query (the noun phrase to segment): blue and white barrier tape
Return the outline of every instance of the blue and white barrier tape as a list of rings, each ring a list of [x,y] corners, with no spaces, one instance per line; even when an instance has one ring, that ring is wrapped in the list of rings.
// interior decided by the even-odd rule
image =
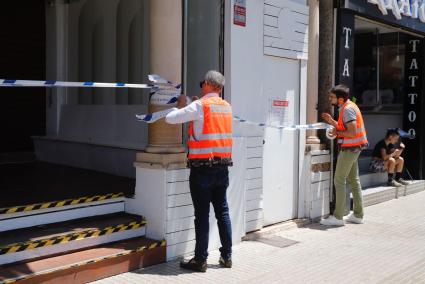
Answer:
[[[137,120],[140,120],[138,121],[149,123],[149,124],[155,122],[160,119],[165,117],[168,113],[169,113],[174,109],[167,109],[165,110],[156,112],[149,114],[135,115]]]
[[[94,82],[89,81],[83,82],[55,81],[57,80],[26,80],[4,79],[0,79],[0,87],[79,87],[120,88],[127,88],[150,89],[156,90],[161,89],[173,89],[178,90],[181,88],[181,84],[175,85],[171,82],[165,79],[158,75],[154,74],[151,74],[147,76],[149,80],[153,84],[134,84],[119,82],[112,83]]]
[[[150,84],[139,84],[119,83],[121,82],[115,83],[89,82],[75,82],[59,81],[49,80],[45,81],[27,80],[0,79],[0,87],[77,87],[110,88],[129,88],[148,89],[155,88],[155,87],[159,88],[161,87],[156,85]]]
[[[59,87],[68,87],[91,88],[122,88],[145,89],[151,89],[151,93],[161,92],[162,91],[169,92],[170,90],[173,92],[180,93],[181,85],[175,85],[171,82],[164,79],[157,75],[149,75],[149,79],[153,84],[139,84],[121,83],[119,82],[115,83],[93,82],[78,82],[60,81],[48,80],[44,81],[36,80],[24,80],[4,79],[0,79],[0,87],[46,87],[50,88]],[[163,102],[166,104],[173,104],[177,101],[177,97],[171,97],[168,102]]]
[[[325,129],[332,128],[332,126],[328,124],[324,123],[319,123],[300,125],[291,125],[287,126],[262,123],[253,122],[239,117],[240,116],[234,116],[233,119],[241,123],[245,123],[262,127],[269,127],[274,128],[287,130],[296,129]]]
[[[321,129],[325,129],[327,138],[331,140],[336,138],[330,133],[333,131],[334,127],[328,124],[324,123],[318,123],[302,125],[293,125],[289,126],[277,125],[272,125],[270,124],[253,122],[242,118],[238,116],[233,116],[233,120],[238,122],[257,126],[260,127],[268,127],[280,129],[285,130],[292,130],[296,129],[303,130],[314,129],[318,130]],[[169,113],[174,109],[167,109],[162,111],[156,112],[149,114],[140,115],[136,115],[136,117],[139,121],[148,123],[152,123],[156,121],[165,117]]]

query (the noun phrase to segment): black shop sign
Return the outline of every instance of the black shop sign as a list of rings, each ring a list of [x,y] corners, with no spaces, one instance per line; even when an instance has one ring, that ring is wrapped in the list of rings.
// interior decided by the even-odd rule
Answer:
[[[416,37],[409,37],[406,42],[406,46],[405,85],[403,120],[403,129],[408,132],[414,138],[403,141],[406,145],[406,151],[404,155],[407,163],[407,167],[411,173],[413,177],[417,178],[421,176],[422,172],[422,164],[419,158],[423,156],[421,144],[422,134],[422,107],[423,101],[422,97],[424,82],[423,78],[424,48],[424,41]]]

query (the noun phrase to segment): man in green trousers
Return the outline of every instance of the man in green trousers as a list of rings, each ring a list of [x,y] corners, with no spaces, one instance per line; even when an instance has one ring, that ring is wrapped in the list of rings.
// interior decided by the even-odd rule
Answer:
[[[359,176],[358,159],[362,150],[368,148],[368,143],[362,115],[356,104],[349,99],[349,88],[344,85],[337,85],[330,90],[329,95],[329,99],[332,104],[339,106],[339,118],[336,122],[329,113],[322,113],[322,118],[329,124],[335,128],[332,134],[337,136],[339,150],[334,177],[334,182],[336,193],[336,202],[334,214],[325,219],[322,219],[320,223],[326,226],[345,226],[344,215],[346,203],[346,181],[351,185],[353,197],[354,211],[345,218],[345,221],[359,224],[363,223],[363,212],[362,191]]]

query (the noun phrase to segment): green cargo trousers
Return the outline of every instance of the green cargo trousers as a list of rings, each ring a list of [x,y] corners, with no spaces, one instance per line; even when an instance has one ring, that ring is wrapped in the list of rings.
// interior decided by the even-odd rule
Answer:
[[[363,218],[363,206],[362,191],[359,177],[358,160],[360,155],[360,151],[356,152],[348,150],[343,150],[339,152],[337,160],[336,168],[334,176],[334,182],[336,193],[336,201],[334,214],[335,218],[342,220],[344,215],[346,204],[346,181],[351,185],[354,207],[354,213],[355,217],[359,218]]]

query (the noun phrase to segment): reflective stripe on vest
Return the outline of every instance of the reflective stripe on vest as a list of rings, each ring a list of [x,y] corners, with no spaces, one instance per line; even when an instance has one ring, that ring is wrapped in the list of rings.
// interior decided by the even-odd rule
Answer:
[[[190,123],[189,128],[189,137],[188,144],[189,152],[188,159],[207,159],[216,157],[219,158],[231,158],[233,141],[232,136],[232,111],[230,105],[219,97],[209,97],[211,98],[201,99],[204,114],[203,131],[201,135],[195,139],[193,126],[193,122]]]
[[[338,120],[337,129],[339,131],[345,131],[346,129],[343,122],[344,113],[346,108],[350,107],[354,109],[356,113],[356,137],[345,137],[342,135],[338,134],[338,143],[342,147],[355,147],[362,146],[368,143],[366,132],[362,115],[358,107],[352,102],[348,100],[341,110]]]

